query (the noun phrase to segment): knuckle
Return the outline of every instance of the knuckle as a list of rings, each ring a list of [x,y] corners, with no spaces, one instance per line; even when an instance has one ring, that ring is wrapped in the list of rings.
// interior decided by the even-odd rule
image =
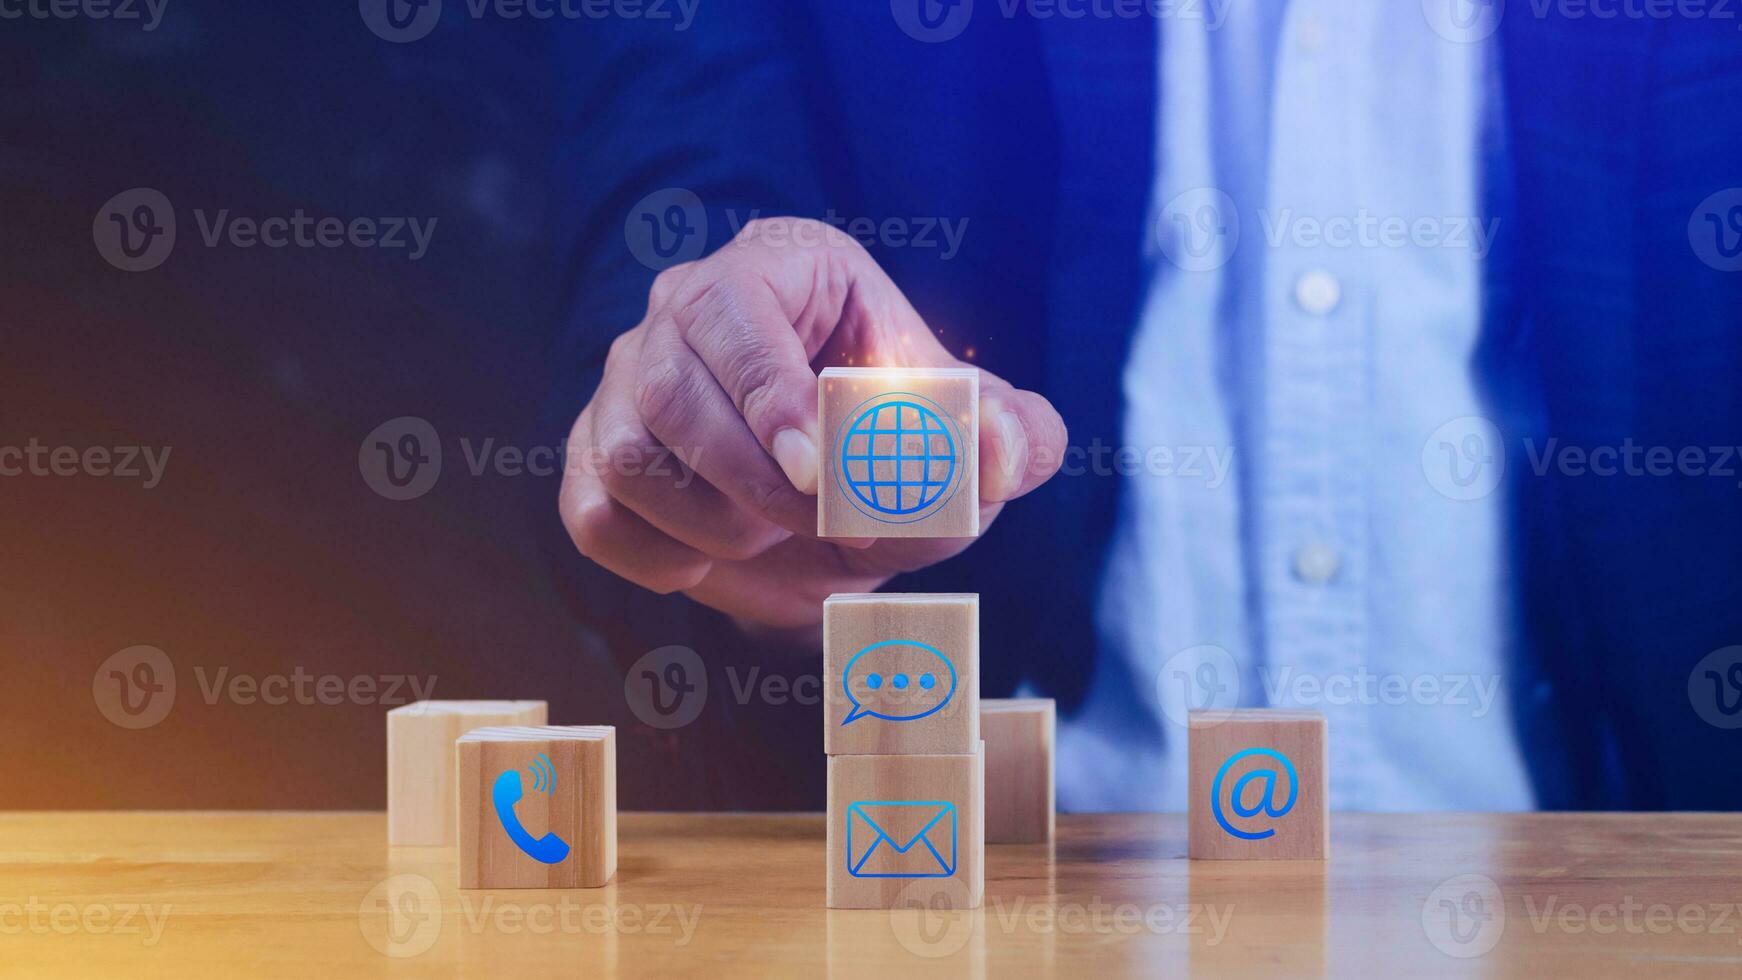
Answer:
[[[622,443],[608,449],[602,449],[596,468],[596,475],[600,482],[613,497],[622,498],[628,492],[631,481],[629,474],[632,468],[629,464],[633,450],[628,443]]]
[[[651,591],[661,594],[670,594],[689,590],[701,584],[712,569],[712,562],[704,559],[667,566],[648,572],[641,577],[640,584]]]
[[[684,335],[689,337],[700,326],[733,321],[739,318],[739,312],[743,307],[743,296],[748,284],[746,276],[737,271],[709,279],[706,283],[686,289],[682,296],[674,298],[672,317]]]
[[[715,344],[725,362],[719,370],[739,411],[752,420],[777,399],[784,389],[782,365],[773,346],[745,312],[743,297],[748,284],[738,277],[721,277],[677,312],[676,319],[686,336],[697,337],[719,334],[727,335],[729,342]]]
[[[648,365],[636,385],[634,393],[636,409],[644,423],[655,433],[667,433],[681,430],[693,417],[701,404],[696,381],[687,370],[669,362]]]
[[[784,484],[754,480],[747,483],[744,488],[744,498],[748,507],[755,513],[763,515],[772,515],[778,512],[788,490]]]
[[[740,521],[722,530],[717,541],[711,550],[718,558],[728,561],[745,561],[756,557],[784,538],[785,533],[759,527],[749,522]]]
[[[654,277],[649,294],[648,310],[651,312],[665,305],[677,292],[682,283],[692,275],[697,263],[692,261],[677,264],[660,272]]]
[[[613,518],[609,501],[601,499],[581,502],[568,509],[563,515],[564,524],[577,550],[586,557],[596,560],[600,559],[610,535],[610,529]]]
[[[639,474],[653,444],[637,426],[617,425],[599,436],[596,458],[595,475],[613,496],[620,497],[629,484],[634,474]]]
[[[641,342],[643,334],[641,328],[637,327],[624,331],[613,338],[606,351],[605,366],[606,374],[616,369],[620,369],[623,364],[630,359]]]
[[[779,371],[770,358],[764,357],[748,358],[739,375],[744,386],[738,395],[740,413],[756,427],[755,423],[772,412],[785,388],[781,383]]]

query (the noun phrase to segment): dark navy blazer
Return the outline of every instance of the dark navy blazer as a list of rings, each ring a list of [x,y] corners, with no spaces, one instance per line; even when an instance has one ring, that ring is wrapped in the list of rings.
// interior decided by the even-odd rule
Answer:
[[[645,193],[672,185],[694,190],[707,206],[711,247],[748,213],[969,219],[961,254],[945,262],[933,250],[872,249],[952,350],[1053,399],[1079,447],[1119,442],[1119,379],[1148,273],[1141,248],[1153,163],[1159,21],[1006,18],[989,9],[955,40],[925,45],[900,32],[886,3],[818,3],[709,5],[687,33],[656,24],[616,24],[561,55],[566,134],[559,170],[570,298],[563,362],[581,368],[553,401],[569,414],[585,400],[610,337],[639,320],[653,272],[634,261],[624,244],[623,217]],[[1515,448],[1524,439],[1588,445],[1732,446],[1742,441],[1742,275],[1703,264],[1689,245],[1689,216],[1710,193],[1742,184],[1742,37],[1733,21],[1540,19],[1519,4],[1491,42],[1500,62],[1497,121],[1484,136],[1487,211],[1501,222],[1485,274],[1488,301],[1478,366],[1495,420]],[[1517,623],[1506,682],[1542,808],[1732,808],[1742,804],[1742,730],[1711,726],[1691,706],[1689,672],[1705,653],[1742,641],[1742,493],[1736,477],[1569,477],[1507,467],[1508,534]],[[964,555],[895,586],[983,593],[985,694],[992,697],[1026,681],[1075,708],[1095,667],[1098,643],[1091,619],[1121,485],[1116,477],[1062,477],[1013,507]],[[724,627],[695,610],[697,631]]]

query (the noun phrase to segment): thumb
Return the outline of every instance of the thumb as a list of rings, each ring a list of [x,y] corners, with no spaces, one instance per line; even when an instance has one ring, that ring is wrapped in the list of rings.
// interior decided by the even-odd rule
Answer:
[[[980,489],[983,502],[996,504],[1023,496],[1051,478],[1059,469],[1067,442],[1067,430],[1061,417],[1044,395],[1015,388],[1002,380],[983,372],[980,408]]]

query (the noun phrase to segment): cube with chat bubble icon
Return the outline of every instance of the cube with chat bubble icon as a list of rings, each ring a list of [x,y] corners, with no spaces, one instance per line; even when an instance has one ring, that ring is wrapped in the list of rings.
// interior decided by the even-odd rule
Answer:
[[[825,752],[830,755],[971,754],[980,742],[979,705],[978,595],[971,594],[839,594],[828,597],[824,607]]]

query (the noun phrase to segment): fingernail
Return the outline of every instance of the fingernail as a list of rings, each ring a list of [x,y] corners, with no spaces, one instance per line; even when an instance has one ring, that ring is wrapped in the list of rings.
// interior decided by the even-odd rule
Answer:
[[[1013,411],[1003,410],[995,415],[1000,450],[999,457],[995,462],[996,469],[987,481],[985,499],[992,502],[1008,500],[1020,490],[1023,470],[1027,462],[1028,450],[1026,434],[1020,420]]]
[[[774,436],[772,447],[774,457],[794,487],[805,494],[816,494],[818,460],[816,445],[810,437],[798,428],[783,428]]]

